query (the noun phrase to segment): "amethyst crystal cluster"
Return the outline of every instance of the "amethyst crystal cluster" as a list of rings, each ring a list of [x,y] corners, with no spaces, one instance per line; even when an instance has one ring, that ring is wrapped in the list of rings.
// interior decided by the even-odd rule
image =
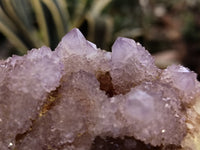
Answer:
[[[108,137],[124,141],[113,143],[120,148],[120,143],[124,143],[121,149],[142,149],[137,146],[143,146],[143,149],[176,149],[199,150],[200,130],[198,123],[200,120],[200,85],[196,78],[196,74],[183,66],[177,65],[173,65],[163,70],[161,70],[155,66],[153,57],[138,43],[130,39],[124,38],[118,38],[112,47],[112,53],[99,49],[92,43],[86,40],[78,29],[72,29],[62,40],[53,52],[47,47],[31,50],[26,56],[14,56],[5,60],[0,61],[0,150],[77,150],[106,149],[106,140]]]

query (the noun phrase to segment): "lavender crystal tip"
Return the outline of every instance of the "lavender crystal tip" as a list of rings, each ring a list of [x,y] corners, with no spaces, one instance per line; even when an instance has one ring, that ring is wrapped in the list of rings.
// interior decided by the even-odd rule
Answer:
[[[155,149],[162,150],[170,149],[189,150],[200,150],[200,128],[199,124],[200,112],[200,84],[196,78],[196,74],[188,69],[180,65],[173,65],[161,70],[154,64],[154,59],[147,50],[138,43],[131,39],[119,37],[112,46],[112,52],[107,52],[96,47],[96,45],[86,40],[82,34],[78,29],[74,29],[65,35],[54,51],[47,47],[42,47],[38,49],[33,49],[23,56],[13,56],[5,60],[0,60],[0,150],[7,150],[98,150],[103,149],[138,150],[142,149],[147,150]]]

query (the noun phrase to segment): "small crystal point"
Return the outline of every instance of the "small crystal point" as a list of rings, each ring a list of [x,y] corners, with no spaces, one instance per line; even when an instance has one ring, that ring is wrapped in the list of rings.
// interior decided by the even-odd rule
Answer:
[[[73,54],[78,55],[88,55],[95,52],[96,54],[96,45],[91,42],[87,41],[83,35],[78,28],[73,28],[69,33],[64,36],[56,49],[56,51],[61,51],[61,55],[67,55],[64,53],[67,53],[69,55]]]
[[[194,94],[199,88],[198,84],[197,77],[196,73],[195,73],[191,71],[187,68],[180,65],[172,65],[168,67],[162,71],[161,76],[161,81],[165,83],[167,83],[174,87],[180,91],[180,96],[183,97],[183,101],[189,102],[191,100],[190,96],[191,98]]]
[[[115,42],[112,47],[112,52],[111,57],[112,65],[111,76],[113,80],[114,87],[117,93],[124,93],[130,90],[130,88],[137,84],[141,83],[141,82],[154,80],[158,75],[159,74],[159,70],[155,65],[153,57],[151,56],[147,50],[139,44],[134,41],[135,40],[119,37]]]
[[[137,53],[137,49],[135,41],[131,39],[120,37],[114,42],[114,43],[112,47],[112,63],[115,64],[122,63],[126,63],[126,60],[132,56],[133,54]]]
[[[125,113],[132,118],[139,120],[142,118],[148,122],[148,121],[152,121],[152,117],[155,115],[154,109],[155,111],[154,100],[155,102],[154,97],[153,97],[147,93],[141,90],[137,90],[133,91],[128,94],[126,103],[125,108]]]

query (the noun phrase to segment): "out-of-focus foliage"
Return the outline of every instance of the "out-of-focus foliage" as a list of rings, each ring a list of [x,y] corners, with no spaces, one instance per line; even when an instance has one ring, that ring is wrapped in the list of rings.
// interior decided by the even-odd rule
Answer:
[[[5,36],[14,46],[19,52],[23,54],[28,49],[35,47],[40,47],[43,45],[49,46],[53,48],[57,45],[58,41],[71,29],[74,27],[82,28],[80,27],[86,26],[89,38],[92,40],[95,28],[95,24],[99,19],[103,9],[112,1],[110,0],[72,0],[12,0],[0,0],[0,30]],[[109,22],[105,20],[107,19],[102,19],[104,23]],[[87,23],[87,25],[83,24]]]
[[[0,57],[7,57],[14,53],[23,54],[29,49],[35,47],[37,48],[43,45],[49,46],[53,49],[55,48],[62,37],[64,35],[70,30],[75,27],[79,28],[83,32],[87,39],[95,43],[99,47],[109,50],[111,45],[118,36],[123,36],[133,38],[144,45],[151,53],[157,53],[158,66],[165,67],[175,60],[184,64],[194,70],[200,73],[200,23],[200,0],[116,0],[0,0],[0,33]],[[164,53],[159,53],[164,50]],[[167,61],[162,61],[166,59]]]

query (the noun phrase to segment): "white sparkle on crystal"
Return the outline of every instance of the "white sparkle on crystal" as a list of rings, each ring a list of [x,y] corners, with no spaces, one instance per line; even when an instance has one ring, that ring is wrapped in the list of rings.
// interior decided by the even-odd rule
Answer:
[[[166,132],[164,128],[161,132],[164,133]]]
[[[188,68],[181,66],[180,65],[178,72],[184,72],[182,73],[186,72],[190,72]]]
[[[166,108],[170,108],[170,105],[166,103],[165,106]]]
[[[8,146],[8,147],[12,147],[13,145],[14,144],[10,142]]]

